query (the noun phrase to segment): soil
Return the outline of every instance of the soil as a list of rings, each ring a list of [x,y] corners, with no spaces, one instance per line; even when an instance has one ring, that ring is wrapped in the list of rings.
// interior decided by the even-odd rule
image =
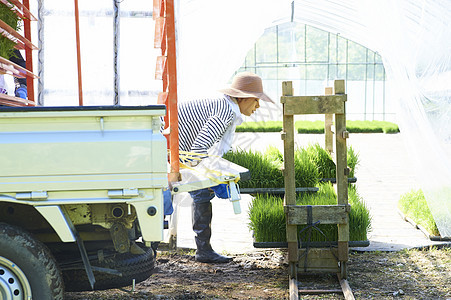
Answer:
[[[232,262],[225,264],[210,264],[195,262],[193,252],[159,252],[154,274],[146,280],[133,286],[120,289],[72,293],[65,293],[66,299],[88,300],[99,299],[288,299],[289,293],[286,257],[286,252],[279,249],[264,249],[259,251],[235,256]],[[350,252],[348,267],[348,282],[356,299],[451,299],[451,248],[443,247],[439,248],[414,249],[397,252]],[[324,274],[312,276],[299,276],[299,290],[326,289],[341,289],[335,274]],[[345,297],[340,293],[316,295],[312,294],[300,295],[300,299],[341,299]]]

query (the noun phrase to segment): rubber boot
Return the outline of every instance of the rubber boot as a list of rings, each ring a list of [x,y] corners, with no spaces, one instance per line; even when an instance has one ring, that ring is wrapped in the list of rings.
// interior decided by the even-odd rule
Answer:
[[[197,247],[197,249],[195,257],[196,261],[208,263],[226,263],[232,261],[232,257],[223,256],[215,252],[212,248],[210,243],[211,233],[212,207],[211,202],[204,203],[192,203],[192,217],[193,229],[196,235],[195,240]]]

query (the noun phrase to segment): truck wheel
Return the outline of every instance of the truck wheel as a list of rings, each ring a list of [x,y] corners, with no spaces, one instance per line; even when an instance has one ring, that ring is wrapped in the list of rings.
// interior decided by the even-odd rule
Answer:
[[[18,227],[3,223],[0,223],[0,299],[63,299],[64,287],[61,274],[54,258],[46,246],[39,241],[35,239],[28,233]]]
[[[155,259],[154,250],[150,247],[141,247],[145,250],[144,254],[135,255],[130,253],[116,254],[109,257],[105,257],[101,262],[98,259],[90,260],[92,266],[94,266],[116,270],[122,273],[122,276],[101,272],[94,271],[95,281],[94,290],[103,290],[113,288],[117,288],[131,285],[134,278],[136,283],[146,280],[153,272],[155,265]],[[92,290],[87,277],[85,269],[68,270],[63,270],[63,276],[66,287],[66,291],[87,291]]]

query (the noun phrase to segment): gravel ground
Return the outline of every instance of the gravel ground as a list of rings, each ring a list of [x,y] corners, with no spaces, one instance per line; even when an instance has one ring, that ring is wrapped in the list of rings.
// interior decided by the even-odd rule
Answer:
[[[287,265],[285,261],[286,252],[272,248],[250,254],[236,255],[233,262],[226,264],[208,264],[195,262],[191,251],[174,253],[164,252],[159,253],[154,274],[146,280],[136,285],[134,291],[131,286],[120,289],[88,292],[66,293],[66,299],[88,300],[99,299],[287,299],[289,290],[288,285]],[[348,273],[348,282],[356,299],[451,299],[451,248],[429,248],[421,250],[413,249],[394,252],[351,252]],[[299,276],[299,289],[340,289],[336,276],[331,273],[318,276]],[[327,294],[315,295],[302,295],[300,299],[340,299],[344,297],[340,294]]]

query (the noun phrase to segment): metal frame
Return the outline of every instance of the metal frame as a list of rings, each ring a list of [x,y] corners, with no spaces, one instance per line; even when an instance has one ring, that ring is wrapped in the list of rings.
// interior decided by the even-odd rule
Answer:
[[[4,22],[0,20],[0,28],[7,32],[6,37],[7,37],[16,43],[16,49],[25,49],[25,63],[26,68],[23,68],[11,62],[5,58],[0,58],[0,74],[10,74],[17,77],[22,78],[26,77],[28,94],[27,99],[22,99],[17,97],[0,94],[0,104],[10,106],[36,106],[34,94],[34,85],[33,80],[38,77],[33,73],[33,62],[32,51],[37,49],[37,47],[31,43],[31,26],[30,21],[36,21],[37,19],[30,13],[29,6],[29,0],[23,0],[23,4],[17,0],[10,0],[11,3],[7,2],[9,4],[3,3],[12,9],[22,20],[24,25],[24,32],[23,36],[16,31]]]
[[[364,112],[357,112],[363,115],[365,120],[369,119],[372,120],[378,119],[378,115],[381,115],[385,121],[386,115],[391,113],[386,111],[385,80],[385,70],[383,70],[382,79],[375,76],[376,68],[381,67],[383,68],[383,64],[378,53],[366,48],[362,61],[350,61],[349,46],[353,44],[359,44],[342,37],[338,34],[327,32],[327,37],[326,46],[327,56],[320,60],[311,60],[307,55],[307,42],[310,29],[321,30],[311,26],[303,24],[301,31],[303,38],[302,42],[304,51],[304,56],[297,60],[286,60],[282,59],[281,50],[279,46],[282,45],[280,34],[283,24],[274,26],[272,30],[275,35],[274,49],[276,58],[258,62],[257,57],[260,47],[257,41],[249,53],[239,71],[250,70],[262,76],[263,81],[273,80],[275,78],[265,78],[265,69],[270,68],[278,68],[276,80],[281,81],[285,80],[300,81],[301,90],[306,90],[310,74],[307,69],[308,66],[315,66],[322,65],[327,67],[327,72],[321,80],[332,80],[338,78],[344,78],[346,82],[353,79],[348,77],[348,66],[364,66],[365,72],[359,80],[365,82],[365,90],[364,94],[358,96],[359,101],[364,101]],[[375,91],[375,85],[378,80],[383,81],[381,105],[382,107],[382,112],[375,112],[375,106],[377,102]],[[299,69],[299,78],[285,78],[280,75],[282,69],[295,67]],[[339,45],[343,45],[344,53],[344,58],[340,59]],[[345,67],[344,73],[338,73],[339,67]],[[304,72],[300,69],[305,66]],[[372,94],[368,93],[372,88]],[[268,48],[261,51],[268,51]],[[280,93],[278,89],[278,98]],[[369,72],[372,76],[368,76]]]
[[[181,181],[179,161],[178,121],[177,98],[177,81],[176,58],[175,14],[174,13],[174,0],[153,0],[153,17],[155,20],[155,33],[154,48],[161,48],[161,56],[157,57],[156,75],[156,79],[161,79],[163,82],[163,90],[158,97],[158,104],[165,104],[167,108],[167,114],[165,118],[165,132],[168,142],[168,148],[170,152],[169,159],[171,169],[168,176],[170,182]]]

